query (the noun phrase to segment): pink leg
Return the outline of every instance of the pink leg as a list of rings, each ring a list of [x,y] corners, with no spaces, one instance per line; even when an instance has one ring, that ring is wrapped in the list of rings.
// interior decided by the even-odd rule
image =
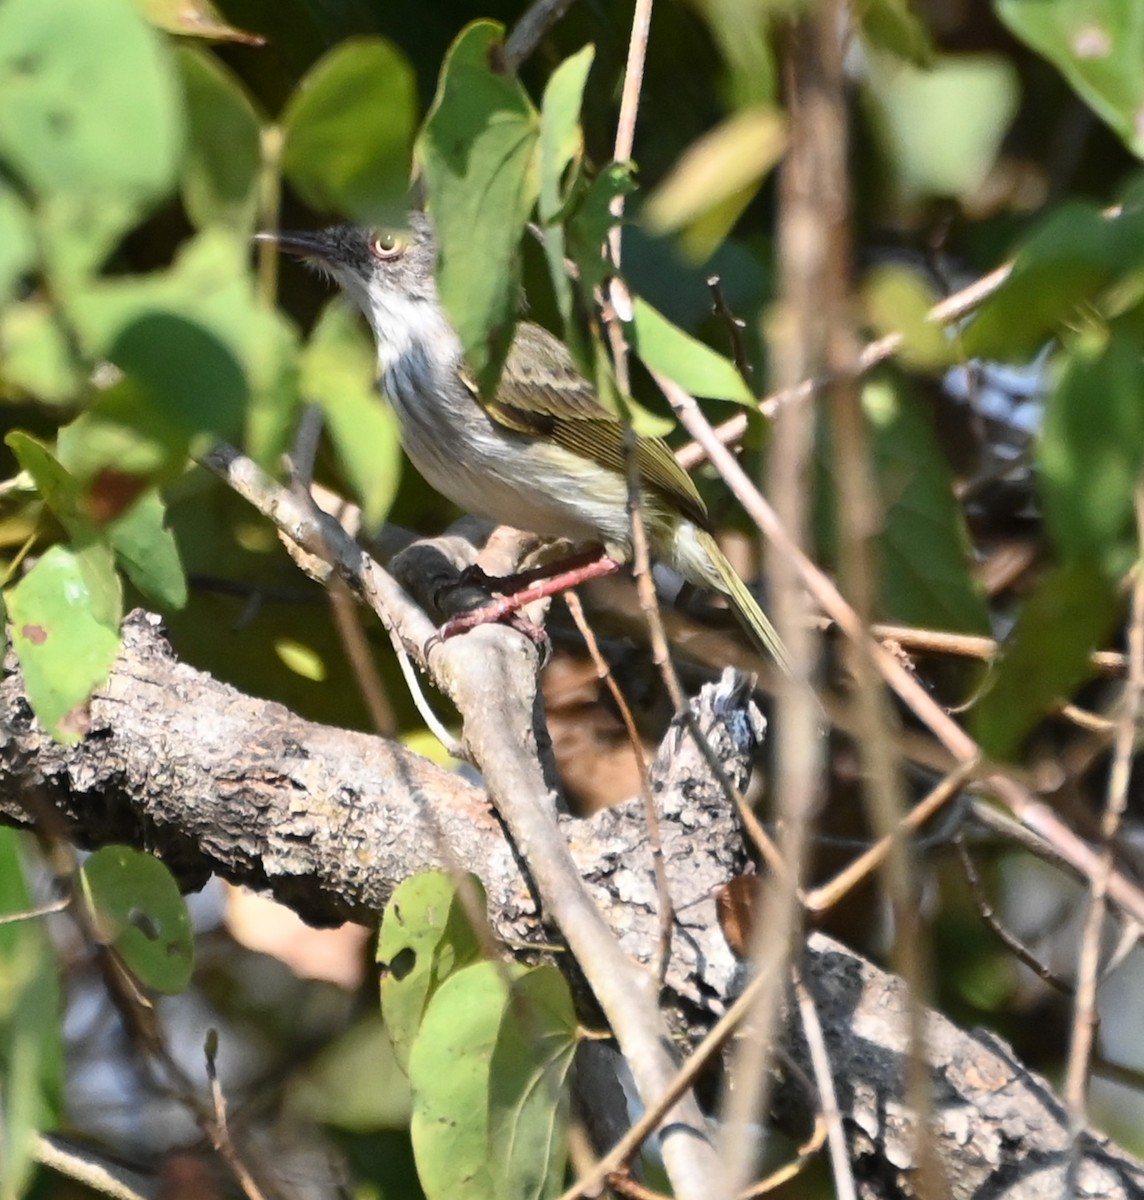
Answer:
[[[579,567],[593,564],[605,557],[600,546],[592,546],[587,549],[532,569],[503,576],[490,576],[478,565],[469,566],[461,574],[459,584],[479,586],[503,596],[512,596],[537,582],[550,579],[572,571]]]
[[[538,579],[522,589],[469,612],[462,614],[447,621],[430,640],[426,649],[437,642],[446,640],[481,625],[499,622],[511,617],[533,601],[557,594],[598,578],[613,574],[621,569],[621,565],[601,552],[596,552],[588,562],[579,556],[513,577],[514,581],[530,578]],[[537,642],[543,640],[545,635],[539,627],[522,619],[512,622],[513,626]],[[568,567],[567,562],[576,562],[576,566]]]

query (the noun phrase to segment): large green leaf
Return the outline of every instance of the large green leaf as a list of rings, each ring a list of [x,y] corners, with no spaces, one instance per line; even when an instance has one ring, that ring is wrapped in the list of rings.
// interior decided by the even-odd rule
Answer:
[[[165,193],[172,187],[182,144],[181,112],[174,75],[162,38],[149,27],[128,0],[5,0],[0,10],[0,151],[30,187],[42,195],[63,192],[79,195],[113,194],[142,207]]]
[[[573,311],[573,290],[565,263],[565,236],[560,217],[573,186],[565,187],[565,175],[570,164],[578,163],[583,153],[583,133],[580,123],[580,112],[585,87],[594,56],[594,47],[588,45],[559,65],[549,79],[542,101],[539,142],[539,187],[538,214],[544,226],[544,246],[556,299],[567,334],[571,326]]]
[[[376,956],[385,969],[381,985],[382,1012],[399,1063],[408,1070],[410,1055],[431,998],[450,975],[479,960],[481,945],[461,889],[462,885],[483,919],[486,893],[476,876],[465,876],[460,885],[445,871],[424,872],[404,881],[393,893],[383,915]]]
[[[787,139],[785,118],[772,106],[760,105],[742,109],[722,122],[685,150],[672,170],[648,200],[643,215],[649,230],[658,234],[680,230],[687,256],[699,263],[709,258],[737,221],[785,150]]]
[[[1144,345],[1137,330],[1118,326],[1110,335],[1100,330],[1071,344],[1064,370],[1047,403],[1043,431],[1037,453],[1046,518],[1063,558],[1100,562],[1114,579],[1137,555],[1135,497],[1144,464]]]
[[[355,1132],[371,1132],[382,1129],[408,1130],[411,1108],[411,1096],[407,1077],[398,1061],[380,1013],[371,1012],[343,1032],[300,1071],[293,1072],[285,1105],[287,1116]]]
[[[576,1044],[576,1021],[566,982],[553,967],[529,971],[519,966],[485,962],[471,966],[450,977],[431,1001],[408,1064],[415,1103],[411,1131],[420,1180],[428,1200],[538,1200],[560,1194],[566,1151],[567,1103],[564,1086]]]
[[[261,462],[271,466],[288,441],[297,402],[295,334],[283,316],[258,302],[250,274],[245,240],[214,227],[185,245],[171,270],[148,276],[100,281],[78,291],[69,306],[88,353],[113,360],[127,372],[127,389],[111,389],[73,424],[78,430],[67,442],[73,470],[82,475],[115,463],[101,458],[118,445],[132,441],[141,460],[171,454],[165,467],[178,464],[187,446],[178,441],[198,435],[233,438],[245,427],[247,451]]]
[[[1110,630],[1118,608],[1114,587],[1104,570],[1092,560],[1077,559],[1045,575],[1025,604],[990,685],[973,712],[972,730],[987,754],[996,759],[1008,759],[1017,754],[1021,741],[1046,714],[1069,697],[1076,686],[1091,674],[1090,656]]]
[[[493,391],[509,347],[518,304],[520,238],[539,189],[537,153],[540,120],[518,80],[494,69],[493,60],[502,45],[503,27],[488,20],[470,24],[456,39],[443,65],[437,94],[417,144],[440,243],[438,278],[442,302],[460,336],[469,363],[483,392]]]
[[[249,234],[256,219],[261,155],[262,122],[241,82],[213,56],[184,47],[177,58],[184,89],[190,137],[182,175],[182,196],[187,213],[198,228],[217,223]]]
[[[406,208],[411,152],[417,112],[414,73],[402,53],[382,38],[355,38],[340,43],[314,66],[290,98],[282,120],[285,139],[282,162],[285,175],[312,208],[341,212],[366,224],[393,224],[402,221]]]
[[[6,385],[28,393],[41,403],[62,404],[73,401],[86,383],[84,365],[78,361],[59,313],[42,298],[33,297],[0,308],[0,368]]]
[[[143,984],[167,995],[181,992],[188,985],[193,967],[193,934],[186,904],[171,873],[161,861],[151,855],[123,845],[108,845],[95,852],[82,867],[80,877],[83,893],[100,937],[115,949],[124,962]]]
[[[1014,65],[1001,55],[945,56],[924,71],[901,59],[872,53],[864,91],[873,113],[875,129],[895,173],[900,191],[908,198],[923,196],[963,196],[980,186],[995,160],[1001,142],[1018,108],[1019,84]]]
[[[1057,67],[1075,90],[1139,158],[1144,156],[1144,127],[1139,116],[1144,109],[1144,7],[1136,0],[995,0],[995,12],[1018,37]]]
[[[782,5],[772,0],[691,0],[705,17],[730,71],[732,96],[735,106],[775,103],[777,97],[777,72],[772,45],[772,21],[782,14]]]
[[[1144,210],[1134,206],[1108,217],[1091,204],[1065,202],[1052,209],[1020,245],[1007,281],[984,303],[961,336],[965,354],[1011,361],[1032,358],[1048,338],[1085,316],[1085,307],[1119,279],[1144,265]]]
[[[27,697],[38,719],[53,737],[68,744],[80,741],[87,729],[86,705],[94,691],[105,683],[119,648],[118,618],[104,592],[119,586],[116,574],[105,566],[96,574],[91,567],[93,546],[84,555],[59,545],[51,547],[22,579],[5,594],[12,631],[12,642],[21,663]]]
[[[41,1131],[51,1128],[57,1115],[63,1066],[60,999],[55,963],[49,939],[40,920],[0,924],[0,1097],[0,1200],[20,1200],[33,1170],[35,1139]],[[19,851],[19,834],[10,828],[0,828],[0,917],[27,912],[33,905]]]

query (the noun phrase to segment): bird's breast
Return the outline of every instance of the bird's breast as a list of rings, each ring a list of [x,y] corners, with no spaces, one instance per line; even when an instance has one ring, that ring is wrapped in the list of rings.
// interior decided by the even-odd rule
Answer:
[[[385,366],[382,382],[401,427],[403,444],[409,459],[432,487],[467,512],[548,537],[561,537],[578,541],[599,540],[620,545],[628,540],[625,481],[593,462],[553,444],[503,428],[489,417],[461,378],[458,364],[437,365],[415,344]]]

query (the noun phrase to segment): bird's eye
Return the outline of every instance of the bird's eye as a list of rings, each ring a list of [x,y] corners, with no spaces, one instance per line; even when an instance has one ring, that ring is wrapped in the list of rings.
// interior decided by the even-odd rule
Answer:
[[[404,251],[405,244],[402,238],[395,234],[386,232],[374,234],[370,241],[370,249],[375,258],[383,261],[395,259]]]

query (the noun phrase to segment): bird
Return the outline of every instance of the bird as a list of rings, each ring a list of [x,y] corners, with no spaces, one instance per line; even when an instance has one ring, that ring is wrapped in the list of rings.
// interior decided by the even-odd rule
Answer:
[[[625,425],[603,406],[562,342],[537,323],[518,321],[495,394],[483,396],[467,371],[462,343],[441,305],[436,282],[438,247],[432,220],[423,212],[410,212],[406,228],[392,230],[343,223],[317,231],[265,231],[256,236],[329,276],[364,314],[376,341],[379,383],[397,419],[404,451],[417,470],[436,491],[469,513],[548,538],[601,546],[609,569],[632,561],[627,454],[634,455],[641,509],[651,556],[674,567],[690,584],[722,594],[753,641],[785,670],[789,669],[786,652],[772,624],[719,547],[711,531],[706,507],[693,481],[661,438],[638,436],[627,450]]]

